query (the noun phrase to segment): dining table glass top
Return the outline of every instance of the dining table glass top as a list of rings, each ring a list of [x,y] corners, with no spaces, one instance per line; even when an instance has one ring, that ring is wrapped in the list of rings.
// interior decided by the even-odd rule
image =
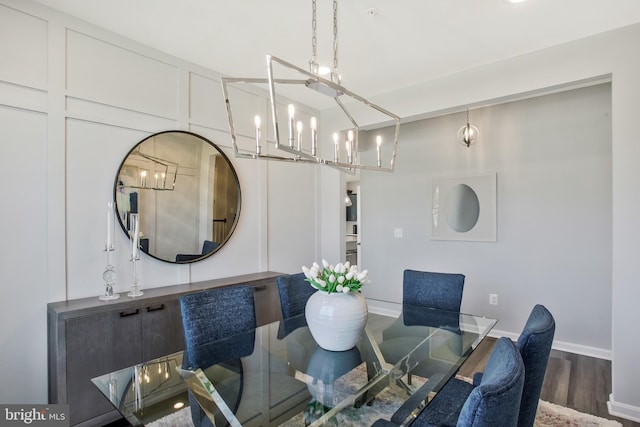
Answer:
[[[401,424],[426,405],[437,391],[447,382],[496,323],[495,319],[472,315],[404,305],[402,313],[396,317],[370,313],[359,343],[352,349],[340,352],[327,351],[318,346],[306,325],[304,315],[278,321],[207,344],[200,351],[207,356],[206,366],[190,366],[183,351],[97,377],[91,380],[133,426],[150,425],[164,417],[183,417],[179,425],[191,420],[190,404],[198,408],[217,425],[246,426],[311,426],[370,425],[378,418],[389,418],[395,413],[395,421]]]

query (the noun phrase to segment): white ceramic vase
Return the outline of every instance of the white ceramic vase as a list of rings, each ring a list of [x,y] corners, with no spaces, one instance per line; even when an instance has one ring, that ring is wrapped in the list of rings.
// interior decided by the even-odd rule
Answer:
[[[367,320],[368,308],[365,300],[360,292],[352,292],[346,293],[338,292],[330,294],[322,291],[317,291],[307,300],[305,311],[306,319],[310,332],[320,347],[330,351],[344,351],[353,348],[358,342],[362,333]]]

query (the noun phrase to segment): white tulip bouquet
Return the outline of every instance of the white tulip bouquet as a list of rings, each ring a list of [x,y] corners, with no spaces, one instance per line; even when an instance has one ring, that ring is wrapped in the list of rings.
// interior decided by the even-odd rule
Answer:
[[[307,281],[316,289],[327,293],[340,292],[346,293],[359,291],[362,285],[369,282],[367,270],[360,272],[356,265],[352,265],[348,262],[335,264],[335,266],[331,265],[323,259],[321,268],[315,261],[310,269],[304,265],[302,269]]]

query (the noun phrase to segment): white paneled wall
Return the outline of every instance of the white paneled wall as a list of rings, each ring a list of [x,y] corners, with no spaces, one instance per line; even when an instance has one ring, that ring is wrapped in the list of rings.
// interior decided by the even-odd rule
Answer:
[[[139,274],[143,289],[261,271],[266,269],[293,271],[316,257],[316,169],[233,158],[219,74],[158,52],[27,1],[3,0],[0,4],[0,116],[0,150],[2,182],[9,185],[3,205],[0,230],[4,242],[0,265],[1,289],[0,320],[5,327],[0,333],[1,365],[25,369],[7,369],[0,375],[2,403],[47,403],[46,304],[57,300],[99,296],[103,291],[106,201],[112,200],[115,175],[124,157],[135,144],[152,133],[172,129],[192,131],[213,141],[229,156],[240,179],[242,202],[240,218],[234,235],[218,253],[203,261],[188,265],[173,265],[142,255]],[[132,274],[127,237],[118,227],[116,234],[116,251],[112,261],[117,274],[116,292],[128,291]],[[267,113],[266,94],[250,87],[236,103],[240,109],[257,107]],[[293,199],[295,214],[280,216]],[[246,139],[251,137],[252,123],[242,124]]]

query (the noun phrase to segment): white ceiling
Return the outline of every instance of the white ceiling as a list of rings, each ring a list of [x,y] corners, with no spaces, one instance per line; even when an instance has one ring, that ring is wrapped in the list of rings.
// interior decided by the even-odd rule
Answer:
[[[338,5],[338,58],[344,86],[365,98],[434,78],[640,22],[640,0],[531,0],[513,5],[506,0],[341,0]],[[239,77],[266,77],[265,54],[270,53],[305,69],[311,56],[311,0],[36,0],[37,2],[77,17],[144,44],[224,74]],[[318,0],[318,62],[330,64],[332,56],[332,0]],[[377,16],[369,16],[369,8],[377,8]]]

